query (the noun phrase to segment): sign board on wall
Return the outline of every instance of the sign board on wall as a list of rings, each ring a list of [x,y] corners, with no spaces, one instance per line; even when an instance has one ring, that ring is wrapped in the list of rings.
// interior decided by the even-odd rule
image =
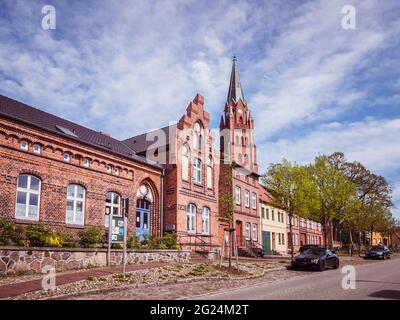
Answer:
[[[112,243],[123,243],[124,239],[124,217],[116,216],[112,216],[111,238]]]

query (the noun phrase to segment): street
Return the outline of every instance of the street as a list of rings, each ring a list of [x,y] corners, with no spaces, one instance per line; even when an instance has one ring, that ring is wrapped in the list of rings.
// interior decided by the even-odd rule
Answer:
[[[356,270],[356,289],[343,290],[342,285],[342,280],[345,275],[341,273],[342,265],[336,270],[327,270],[324,272],[310,272],[302,276],[281,280],[275,281],[271,283],[263,283],[229,290],[224,292],[188,297],[188,299],[213,300],[241,300],[245,299],[252,300],[319,300],[330,300],[375,299],[395,299],[400,300],[400,258],[392,258],[391,260],[381,261],[374,263],[355,266]]]

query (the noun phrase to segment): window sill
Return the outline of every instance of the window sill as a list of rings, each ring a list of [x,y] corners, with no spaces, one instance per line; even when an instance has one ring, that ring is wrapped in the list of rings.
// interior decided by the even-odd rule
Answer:
[[[39,220],[31,219],[15,218],[14,222],[17,224],[37,224],[41,222]]]
[[[66,223],[66,227],[68,228],[77,229],[84,229],[85,227],[84,225],[74,224]]]

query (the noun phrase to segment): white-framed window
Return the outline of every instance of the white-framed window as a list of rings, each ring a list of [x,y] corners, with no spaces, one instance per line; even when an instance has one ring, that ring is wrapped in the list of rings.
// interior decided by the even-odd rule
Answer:
[[[70,162],[71,155],[69,154],[71,153],[65,152],[63,158],[65,162]]]
[[[246,240],[250,240],[251,238],[251,233],[250,229],[251,227],[250,223],[246,223],[245,228],[245,234]]]
[[[24,151],[28,151],[29,147],[29,145],[28,141],[22,140],[20,143],[20,149]]]
[[[41,183],[40,179],[36,177],[31,175],[23,174],[18,177],[17,182],[17,193],[16,206],[15,217],[18,219],[36,220],[35,221],[39,220],[40,195],[41,187]]]
[[[253,224],[253,240],[257,240],[258,236],[258,231],[257,224]]]
[[[266,217],[269,221],[269,210],[267,207],[266,212]]]
[[[250,195],[249,191],[245,190],[245,196],[244,194],[245,203],[245,207],[249,207],[250,205],[250,198],[249,200]]]
[[[235,201],[237,205],[240,205],[241,203],[241,191],[240,187],[235,187]]]
[[[188,208],[187,217],[187,231],[190,233],[196,233],[196,215],[197,209],[195,205],[193,204],[189,204]]]
[[[275,213],[274,209],[271,209],[271,217],[272,221],[275,221]]]
[[[89,168],[90,164],[90,160],[86,158],[84,159],[83,160],[83,166],[87,168]]]
[[[281,245],[282,244],[281,241],[281,233],[278,233],[278,244]]]
[[[265,219],[265,208],[263,207],[261,207],[261,213],[262,219]]]
[[[36,154],[41,154],[41,145],[39,144],[34,144],[33,147],[33,152]]]
[[[285,235],[286,234],[282,233],[282,245],[285,245]]]
[[[198,184],[201,184],[202,176],[202,162],[200,159],[196,158],[194,159],[193,168],[193,172],[194,182]]]
[[[202,233],[207,235],[210,234],[210,209],[207,207],[203,207],[202,214]]]
[[[189,148],[187,144],[184,144],[182,148],[182,179],[186,181],[190,180],[189,179]]]
[[[257,198],[256,193],[252,193],[252,207],[253,209],[257,209]]]
[[[70,184],[67,188],[67,200],[66,219],[66,223],[69,224],[84,225],[85,198],[85,190],[82,186],[74,184]]]
[[[106,169],[107,171],[107,173],[112,173],[112,166],[110,165],[108,165]]]
[[[106,213],[112,214],[114,216],[121,216],[121,198],[119,194],[114,192],[108,192],[106,195],[106,200],[105,207]],[[105,216],[105,226],[108,227],[109,225],[109,218],[107,214]]]
[[[209,156],[207,160],[207,172],[206,176],[207,186],[208,189],[212,189],[213,187],[213,161],[212,156]]]
[[[120,174],[120,169],[119,168],[115,168],[114,173],[115,175],[119,176]]]

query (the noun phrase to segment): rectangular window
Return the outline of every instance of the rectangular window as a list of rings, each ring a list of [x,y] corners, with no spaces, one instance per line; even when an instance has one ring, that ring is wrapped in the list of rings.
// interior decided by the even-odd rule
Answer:
[[[87,168],[90,166],[90,162],[89,159],[84,159],[83,162],[83,166]]]
[[[269,210],[267,207],[266,212],[266,217],[269,221]]]
[[[41,146],[38,144],[34,144],[33,148],[33,152],[36,154],[41,154]]]
[[[285,236],[284,238],[285,234],[283,232],[282,235],[282,245],[285,245]]]
[[[248,202],[250,201],[249,196],[250,196],[249,191],[245,190],[245,207],[249,207],[250,203]]]
[[[39,179],[33,176],[29,175],[20,175],[17,180],[17,186],[16,209],[15,214],[16,218],[22,219],[35,220],[39,220],[40,191],[40,185],[41,183]]]
[[[272,221],[275,221],[275,213],[273,208],[271,211],[271,215]]]
[[[24,151],[28,151],[28,149],[29,145],[27,141],[21,141],[20,144],[20,149]]]
[[[262,215],[262,219],[265,219],[265,209],[263,206],[261,209]]]
[[[208,235],[210,232],[210,210],[206,207],[204,207],[202,213],[202,233]]]
[[[64,153],[64,161],[66,162],[70,162],[70,154],[68,153]]]
[[[187,218],[187,231],[190,233],[195,233],[196,231],[196,213],[197,209],[195,205],[191,204],[190,203],[188,207]]]
[[[257,198],[256,193],[252,193],[252,208],[255,209],[257,208]]]
[[[235,201],[237,205],[240,205],[241,203],[241,191],[240,187],[235,187]]]
[[[250,223],[246,223],[245,230],[246,240],[251,240],[250,230],[251,226],[250,228]]]
[[[202,164],[201,160],[196,158],[195,160],[194,158],[193,169],[193,174],[194,182],[198,184],[201,184],[202,177]]]
[[[257,225],[255,224],[253,224],[253,240],[254,240],[256,241],[258,237],[258,232]]]

